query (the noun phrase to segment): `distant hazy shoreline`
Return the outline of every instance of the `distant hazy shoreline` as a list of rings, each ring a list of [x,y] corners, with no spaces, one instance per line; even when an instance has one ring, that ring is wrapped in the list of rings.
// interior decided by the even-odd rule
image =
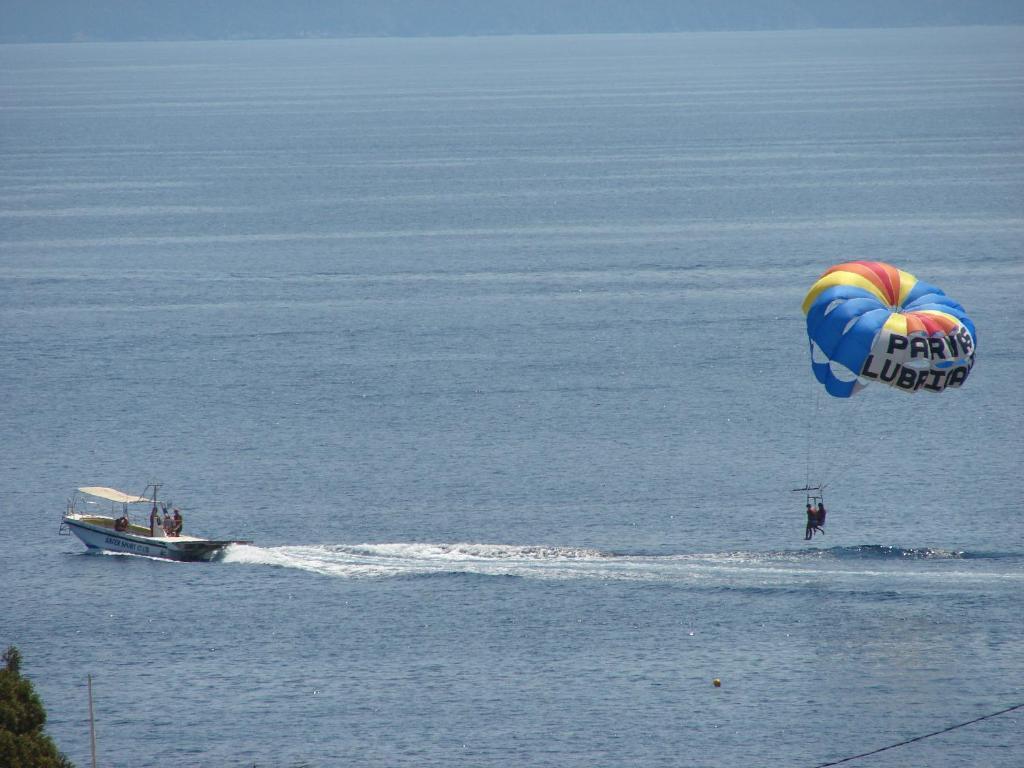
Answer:
[[[482,4],[460,0],[379,0],[373,4],[351,0],[312,0],[302,3],[277,3],[264,0],[223,0],[215,4],[184,0],[99,0],[87,4],[74,0],[11,0],[0,6],[0,43],[65,42],[133,42],[156,41],[480,36],[631,33],[967,26],[995,26],[1024,24],[1024,4],[1010,0],[904,0],[898,4],[841,0],[789,0],[783,3],[754,0],[522,0]]]

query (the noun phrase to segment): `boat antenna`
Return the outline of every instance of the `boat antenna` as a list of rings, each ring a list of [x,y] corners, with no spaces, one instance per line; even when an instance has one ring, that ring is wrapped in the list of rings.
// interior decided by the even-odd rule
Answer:
[[[96,746],[95,725],[92,690],[92,677],[89,673],[87,677],[88,685],[88,699],[89,707],[90,729],[92,768],[96,768],[97,764],[96,753]]]

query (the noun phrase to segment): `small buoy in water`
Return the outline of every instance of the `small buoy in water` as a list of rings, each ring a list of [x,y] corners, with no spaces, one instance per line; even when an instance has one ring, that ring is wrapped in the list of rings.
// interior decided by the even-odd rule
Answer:
[[[721,687],[721,681],[718,677],[712,680],[714,687],[719,688],[717,687]]]

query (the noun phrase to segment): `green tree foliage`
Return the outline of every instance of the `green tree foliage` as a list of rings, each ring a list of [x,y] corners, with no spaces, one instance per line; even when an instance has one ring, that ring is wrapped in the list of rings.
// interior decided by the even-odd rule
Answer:
[[[0,670],[0,765],[10,768],[73,768],[72,764],[57,748],[52,740],[43,732],[46,716],[43,706],[30,681],[20,676],[21,653],[11,645],[3,655],[4,668]]]

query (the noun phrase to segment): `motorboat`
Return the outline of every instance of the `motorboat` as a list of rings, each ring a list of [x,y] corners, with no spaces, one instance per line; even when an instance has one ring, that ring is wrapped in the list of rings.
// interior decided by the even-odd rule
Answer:
[[[212,540],[183,534],[170,525],[164,527],[163,520],[168,517],[168,504],[158,502],[157,496],[160,484],[151,482],[140,496],[131,494],[107,487],[93,486],[77,488],[78,492],[69,500],[61,520],[60,533],[65,536],[72,532],[91,550],[101,550],[181,561],[208,561],[217,558],[230,544],[251,544],[251,541],[229,540]],[[151,508],[148,525],[132,520],[128,510],[136,505],[146,505]],[[110,515],[99,514],[87,508],[103,504],[95,498],[110,502]]]

